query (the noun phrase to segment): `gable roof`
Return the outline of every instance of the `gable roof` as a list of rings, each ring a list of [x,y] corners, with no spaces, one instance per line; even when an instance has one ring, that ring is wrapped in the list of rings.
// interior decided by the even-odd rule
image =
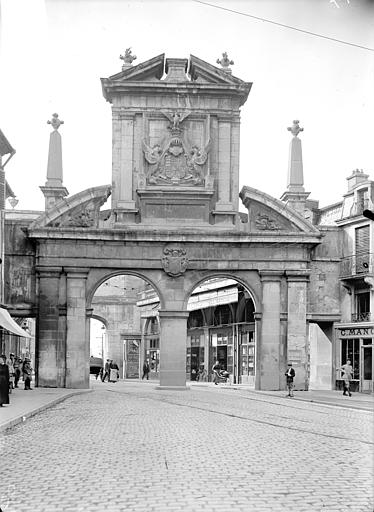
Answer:
[[[248,85],[250,90],[252,83],[248,83],[234,76],[230,73],[207,62],[191,54],[190,57],[190,62],[189,71],[188,71],[192,81],[195,81],[199,80],[208,83],[232,85]]]
[[[168,90],[182,86],[188,89],[204,88],[209,89],[218,89],[224,92],[225,90],[233,92],[242,96],[241,105],[245,102],[250,91],[252,83],[244,81],[234,76],[230,73],[207,62],[191,54],[189,60],[185,59],[165,59],[165,54],[161,54],[135,66],[131,66],[118,73],[106,78],[101,78],[102,89],[104,97],[107,101],[111,101],[113,96],[129,91],[131,89],[137,89],[146,87],[147,85],[154,90],[160,87],[163,91],[167,88]],[[174,80],[173,66],[177,61],[186,63],[186,70],[185,81],[182,74],[178,74],[178,78]],[[167,73],[164,77],[164,71]]]

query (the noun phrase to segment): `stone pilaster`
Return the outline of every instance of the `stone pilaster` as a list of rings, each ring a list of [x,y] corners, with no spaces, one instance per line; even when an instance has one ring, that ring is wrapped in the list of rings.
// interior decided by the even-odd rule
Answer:
[[[233,183],[231,166],[232,162],[232,117],[228,115],[218,115],[218,165],[217,188],[217,200],[213,214],[215,218],[215,223],[220,224],[233,224],[234,222],[236,213],[233,206],[232,199],[232,191]]]
[[[280,354],[281,332],[280,318],[281,308],[281,294],[280,292],[281,278],[279,271],[263,270],[260,274],[262,285],[262,310],[261,333],[259,338],[261,341],[257,349],[259,352],[259,364],[257,367],[257,388],[263,390],[280,390],[280,375],[279,370]]]
[[[186,389],[186,355],[187,333],[187,320],[190,312],[185,311],[162,310],[159,313],[161,333],[160,340],[160,389],[166,388]]]
[[[240,190],[239,189],[239,172],[240,150],[240,118],[238,113],[233,119],[231,127],[231,180],[232,184],[230,201],[232,202],[234,211],[238,211],[239,207],[239,197],[236,191]]]
[[[231,182],[230,178],[231,170],[231,119],[225,117],[223,118],[219,117],[218,134],[218,140],[219,144],[218,149],[218,203],[215,208],[227,211],[232,211],[232,205],[230,199],[230,194]]]
[[[294,381],[296,389],[304,390],[308,390],[308,351],[307,324],[306,314],[307,312],[307,290],[309,279],[309,273],[303,269],[299,271],[286,271],[288,290],[288,311],[287,334],[287,357],[288,361],[292,362],[296,375]]]
[[[65,372],[65,350],[64,346],[65,338],[65,333],[59,331],[59,300],[60,280],[62,271],[62,267],[37,267],[39,286],[39,301],[37,333],[36,343],[37,345],[36,352],[37,356],[36,365],[36,377],[37,385],[41,387],[65,387],[65,382],[64,376]]]
[[[254,312],[255,328],[255,368],[255,389],[261,389],[261,370],[260,372],[261,364],[261,354],[260,335],[262,328],[262,312]]]
[[[115,204],[113,205],[116,221],[120,223],[135,221],[136,205],[133,196],[133,182],[134,160],[133,156],[134,148],[134,134],[135,114],[131,113],[127,113],[119,112],[119,118],[115,122],[117,130],[113,127],[113,132],[119,140],[115,140],[113,148],[113,170],[118,168],[117,181],[113,183],[117,190],[115,196]],[[118,158],[118,162],[114,160]]]
[[[66,290],[67,300],[67,323],[66,346],[66,388],[89,388],[89,342],[86,334],[86,288],[87,270],[83,268],[66,268],[67,284]]]

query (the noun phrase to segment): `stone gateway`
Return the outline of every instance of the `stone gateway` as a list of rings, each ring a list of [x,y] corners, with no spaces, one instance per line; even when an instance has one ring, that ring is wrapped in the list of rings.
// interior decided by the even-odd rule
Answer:
[[[287,362],[291,357],[296,373],[295,388],[309,389],[309,360],[308,322],[331,323],[339,319],[338,290],[332,286],[329,311],[315,296],[315,276],[325,273],[333,281],[338,275],[338,263],[332,264],[318,248],[324,243],[333,247],[336,232],[322,233],[304,214],[312,211],[304,191],[298,121],[293,122],[288,189],[281,201],[248,186],[239,191],[240,110],[247,100],[252,84],[233,76],[227,55],[214,66],[193,55],[188,58],[167,58],[162,54],[137,65],[132,64],[135,57],[127,54],[121,72],[101,80],[103,95],[112,108],[112,182],[69,196],[63,185],[58,116],[53,117],[47,182],[42,190],[46,200],[46,211],[31,219],[8,219],[8,241],[14,245],[7,264],[9,290],[21,266],[27,278],[27,286],[16,296],[9,291],[7,301],[19,316],[35,316],[37,320],[36,368],[38,386],[80,388],[89,388],[89,344],[93,297],[99,286],[111,277],[126,274],[141,278],[151,285],[159,297],[160,347],[160,388],[186,388],[187,305],[193,291],[205,281],[214,278],[234,280],[250,293],[254,303],[255,387],[264,390],[282,390]],[[239,198],[246,212],[239,214]]]

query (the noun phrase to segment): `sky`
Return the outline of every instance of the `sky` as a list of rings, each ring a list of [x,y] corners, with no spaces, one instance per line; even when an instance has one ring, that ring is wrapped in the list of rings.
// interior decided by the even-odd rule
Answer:
[[[251,186],[278,198],[287,188],[288,153],[291,136],[287,129],[295,118],[301,121],[305,190],[323,206],[340,201],[347,190],[346,179],[355,168],[362,169],[374,179],[373,127],[374,117],[374,2],[362,0],[210,0],[211,6],[192,0],[0,0],[0,127],[17,152],[5,168],[8,182],[19,200],[16,210],[43,210],[44,198],[39,187],[45,185],[50,127],[47,122],[55,111],[64,122],[60,128],[63,150],[64,185],[72,195],[90,187],[111,183],[111,108],[102,95],[100,79],[121,72],[122,61],[118,57],[130,46],[137,57],[135,65],[162,53],[169,57],[188,58],[191,53],[213,65],[225,50],[233,61],[232,74],[254,85],[241,112],[240,186]],[[350,43],[344,44],[221,9],[229,9]]]

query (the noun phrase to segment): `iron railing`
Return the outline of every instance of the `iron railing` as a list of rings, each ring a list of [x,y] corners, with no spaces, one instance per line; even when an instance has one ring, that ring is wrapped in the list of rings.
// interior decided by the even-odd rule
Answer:
[[[341,259],[340,266],[340,278],[345,277],[368,274],[372,272],[373,266],[373,255],[370,253],[363,253],[359,254],[346,257]]]
[[[351,321],[354,322],[370,322],[371,320],[371,314],[370,312],[366,312],[364,313],[355,313],[351,315]]]

